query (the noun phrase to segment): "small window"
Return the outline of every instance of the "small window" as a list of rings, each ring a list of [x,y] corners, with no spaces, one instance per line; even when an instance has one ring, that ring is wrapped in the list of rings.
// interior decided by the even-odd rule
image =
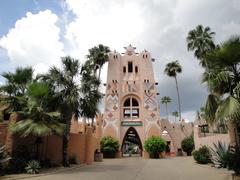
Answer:
[[[133,72],[133,63],[132,62],[128,62],[128,72],[131,73]]]
[[[124,65],[123,69],[123,73],[126,73],[126,67]]]
[[[138,66],[135,66],[135,73],[138,73]]]

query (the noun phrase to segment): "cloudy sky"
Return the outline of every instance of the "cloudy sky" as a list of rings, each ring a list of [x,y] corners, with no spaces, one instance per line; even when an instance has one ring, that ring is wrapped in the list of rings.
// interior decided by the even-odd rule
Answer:
[[[186,46],[186,38],[188,31],[194,28],[199,24],[206,26],[210,26],[212,30],[216,32],[215,40],[218,44],[233,35],[240,34],[240,0],[130,0],[80,0],[9,0],[0,2],[0,73],[8,71],[12,71],[19,66],[34,66],[35,73],[46,72],[51,65],[60,65],[60,57],[66,55],[70,55],[84,62],[88,49],[100,43],[108,46],[113,50],[120,52],[124,51],[123,47],[131,43],[137,47],[137,51],[148,50],[156,60],[154,64],[155,78],[159,83],[158,87],[160,96],[170,96],[173,100],[169,107],[170,112],[177,110],[177,103],[174,79],[167,77],[163,72],[165,64],[174,60],[178,60],[183,67],[183,72],[178,76],[182,103],[183,117],[192,121],[195,117],[195,111],[205,104],[207,92],[205,86],[200,84],[201,78],[202,70],[192,53],[188,52]],[[161,116],[165,118],[165,111],[164,106],[161,106]],[[103,72],[103,83],[106,79],[106,66]],[[4,79],[0,77],[0,84],[4,83]]]

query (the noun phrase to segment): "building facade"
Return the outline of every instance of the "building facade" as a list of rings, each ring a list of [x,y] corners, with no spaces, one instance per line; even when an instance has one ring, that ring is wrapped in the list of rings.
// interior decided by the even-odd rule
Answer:
[[[153,135],[160,135],[161,133],[160,112],[157,100],[156,80],[155,82],[152,62],[153,60],[150,53],[145,50],[140,53],[136,53],[133,46],[129,45],[126,49],[125,53],[121,54],[117,52],[112,52],[109,56],[105,100],[105,110],[103,118],[103,136],[112,136],[119,140],[121,147],[120,151],[122,151],[125,140],[135,141],[135,143],[139,144],[140,149],[144,149],[142,147],[145,139]],[[131,138],[131,133],[133,137]]]

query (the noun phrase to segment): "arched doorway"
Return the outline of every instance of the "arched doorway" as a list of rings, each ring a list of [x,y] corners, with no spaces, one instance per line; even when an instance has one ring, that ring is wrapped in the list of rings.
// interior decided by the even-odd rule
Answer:
[[[125,135],[123,140],[121,149],[122,151],[122,156],[125,157],[136,157],[140,156],[141,158],[143,149],[142,144],[140,138],[135,128],[131,127],[127,130],[127,131]]]

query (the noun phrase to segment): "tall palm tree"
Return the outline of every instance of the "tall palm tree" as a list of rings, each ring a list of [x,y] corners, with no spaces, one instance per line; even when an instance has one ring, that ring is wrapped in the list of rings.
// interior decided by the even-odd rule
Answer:
[[[161,102],[163,105],[164,103],[166,108],[167,120],[168,118],[168,108],[167,104],[171,102],[172,100],[169,96],[165,96],[161,98]]]
[[[166,65],[164,72],[170,77],[174,77],[176,85],[177,92],[178,102],[179,117],[179,121],[181,121],[181,105],[179,91],[177,78],[177,74],[182,72],[182,67],[179,63],[178,61],[174,61],[172,62],[171,62],[167,64]]]
[[[89,50],[89,54],[87,56],[88,60],[93,62],[95,66],[95,71],[98,70],[98,79],[100,79],[102,66],[108,61],[108,54],[110,51],[109,47],[105,46],[101,44],[98,44],[100,45],[94,47],[90,49]]]
[[[211,52],[207,53],[205,59],[208,65],[208,71],[205,72],[203,76],[203,82],[207,84],[210,93],[207,100],[205,108],[206,117],[208,122],[214,122],[219,119],[225,119],[230,123],[233,128],[228,130],[233,131],[235,135],[230,143],[239,145],[239,142],[237,138],[237,129],[236,125],[239,124],[240,112],[240,71],[239,67],[240,63],[240,36],[236,37],[232,37],[223,43],[218,48]]]
[[[172,111],[172,116],[174,116],[175,120],[175,124],[176,122],[176,118],[180,116],[179,115],[178,111],[174,111],[173,113]]]
[[[48,83],[48,84],[59,98],[60,101],[57,103],[59,110],[66,125],[62,136],[63,141],[62,152],[63,165],[67,167],[68,166],[69,166],[67,150],[68,148],[68,144],[69,136],[70,132],[71,120],[74,114],[77,118],[79,115],[80,101],[80,88],[78,82],[77,84],[77,79],[79,76],[80,70],[79,72],[80,66],[78,60],[76,60],[68,56],[62,58],[62,69],[56,68],[58,67],[53,66],[46,75],[39,76],[43,81]]]
[[[200,64],[204,67],[206,67],[206,63],[204,59],[204,56],[209,52],[215,49],[215,45],[213,39],[215,32],[212,32],[210,28],[211,27],[203,27],[202,25],[198,25],[195,29],[191,30],[188,32],[187,41],[187,45],[188,51],[194,51],[194,56],[198,59],[200,60]]]

